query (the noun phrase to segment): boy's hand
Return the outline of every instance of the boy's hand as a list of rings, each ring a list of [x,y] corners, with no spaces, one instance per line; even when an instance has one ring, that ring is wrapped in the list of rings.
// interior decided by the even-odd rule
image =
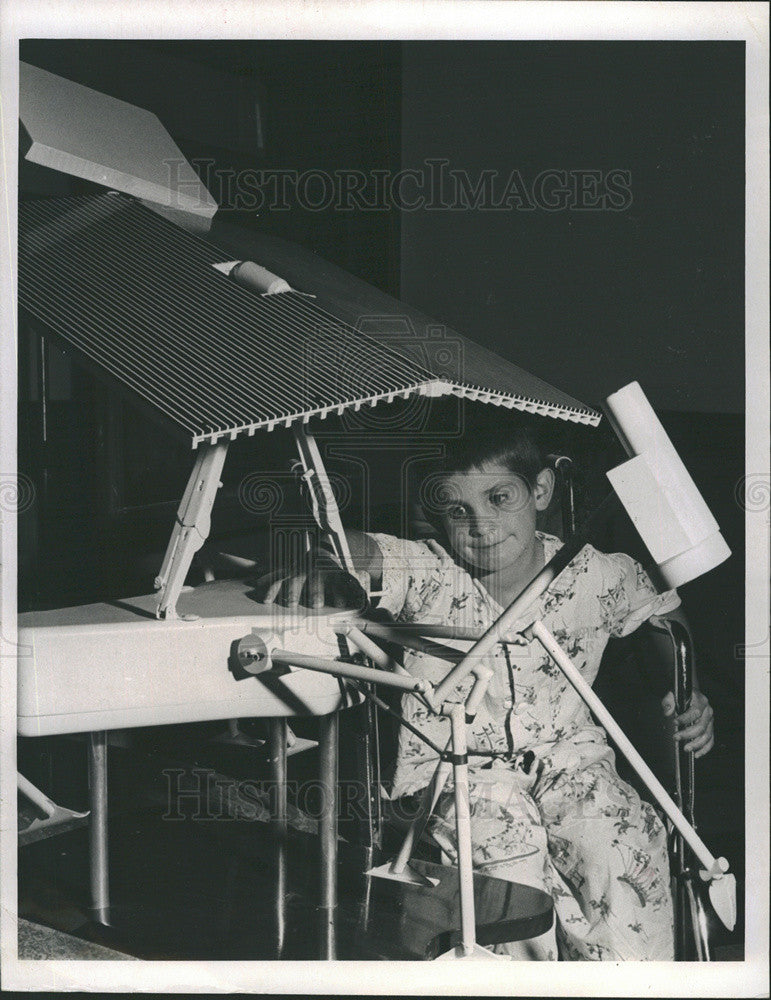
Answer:
[[[367,596],[361,584],[332,560],[320,555],[304,564],[278,570],[261,577],[256,583],[257,594],[265,604],[273,603],[289,606],[303,605],[311,608],[330,607],[363,610],[367,603]]]
[[[714,745],[714,712],[705,695],[699,689],[693,689],[690,707],[675,719],[678,730],[673,738],[680,742],[682,749],[688,752],[693,751],[697,758],[706,755]],[[665,716],[673,716],[675,709],[674,693],[670,692],[661,700]]]

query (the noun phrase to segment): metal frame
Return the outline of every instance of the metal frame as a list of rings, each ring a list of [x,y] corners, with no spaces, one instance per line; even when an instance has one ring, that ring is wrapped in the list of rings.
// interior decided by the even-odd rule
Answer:
[[[695,886],[696,873],[685,838],[673,827],[670,831],[670,857],[672,873],[675,920],[675,958],[679,961],[712,961],[707,915],[701,897]],[[664,618],[659,621],[666,629],[672,641],[675,667],[673,688],[676,715],[680,715],[689,708],[693,687],[693,650],[691,638],[686,628],[677,620]],[[674,748],[674,797],[691,824],[695,825],[695,761],[693,752],[685,752],[677,742]]]

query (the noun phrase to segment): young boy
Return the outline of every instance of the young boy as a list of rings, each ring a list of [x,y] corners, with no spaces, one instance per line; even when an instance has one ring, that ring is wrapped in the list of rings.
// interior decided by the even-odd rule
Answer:
[[[469,734],[469,747],[496,753],[469,758],[474,867],[497,877],[540,887],[554,896],[556,929],[530,942],[499,947],[517,957],[609,960],[673,958],[672,912],[665,831],[654,809],[615,773],[614,754],[582,701],[540,645],[524,640],[514,627],[492,657],[493,677]],[[462,439],[449,448],[443,472],[424,493],[424,511],[440,530],[441,540],[410,541],[383,534],[348,534],[357,568],[368,573],[383,607],[396,621],[451,624],[485,630],[558,550],[561,541],[536,529],[537,513],[547,508],[555,483],[524,420],[503,411],[471,420]],[[680,603],[676,592],[658,594],[641,566],[624,554],[606,555],[587,545],[536,602],[537,613],[589,682],[594,681],[608,637],[628,634],[651,616],[671,613]],[[429,784],[437,762],[436,755],[405,727],[401,728],[392,799],[413,795]],[[265,598],[318,605],[339,595],[334,576],[321,572],[274,581]],[[695,690],[690,709],[678,719],[680,740],[700,757],[712,747],[712,711],[703,695]],[[431,715],[422,703],[409,694],[402,701],[402,716],[443,747],[449,736],[449,720]],[[448,856],[455,859],[455,833],[452,791],[444,790],[429,829]],[[438,682],[448,671],[448,663],[419,653],[405,652],[404,665],[410,673]],[[462,701],[472,685],[469,677],[456,691]]]

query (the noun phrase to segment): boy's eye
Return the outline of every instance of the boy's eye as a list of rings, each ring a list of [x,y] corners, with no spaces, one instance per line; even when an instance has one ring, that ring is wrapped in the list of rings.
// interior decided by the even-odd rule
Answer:
[[[518,483],[513,485],[505,484],[492,490],[488,496],[489,505],[495,508],[504,508],[512,511],[521,509],[526,504],[529,493],[525,486]]]

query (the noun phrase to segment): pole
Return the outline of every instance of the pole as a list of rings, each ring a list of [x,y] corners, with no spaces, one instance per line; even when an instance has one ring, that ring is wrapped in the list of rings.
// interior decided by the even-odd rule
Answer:
[[[335,921],[337,900],[336,892],[337,840],[337,794],[339,721],[337,712],[319,718],[319,760],[322,797],[321,813],[319,822],[321,861],[320,908],[321,948],[321,958],[329,960],[336,958]]]
[[[413,692],[425,692],[430,685],[427,681],[407,675],[398,675],[356,664],[278,649],[270,651],[270,659],[273,665],[294,666],[343,677],[382,684],[390,687]]]
[[[276,957],[280,959],[284,952],[286,932],[286,875],[287,789],[287,718],[280,717],[269,719],[270,768],[271,772],[272,796],[270,800],[276,862],[274,890],[274,910],[276,922]]]
[[[474,950],[476,942],[474,895],[471,838],[471,825],[468,776],[465,706],[457,702],[452,707],[450,715],[453,744],[453,768],[460,897],[461,945],[465,957],[469,956]]]
[[[662,785],[618,725],[613,717],[567,655],[561,648],[542,621],[536,621],[529,629],[558,665],[579,695],[603,726],[652,793],[676,828],[687,842],[709,873],[720,874],[721,862],[727,866],[723,859],[716,860]]]
[[[106,733],[102,731],[89,734],[88,755],[89,790],[91,810],[89,834],[90,881],[93,916],[99,923],[110,925],[108,849],[108,832],[107,825],[108,813],[107,792],[108,786]]]

